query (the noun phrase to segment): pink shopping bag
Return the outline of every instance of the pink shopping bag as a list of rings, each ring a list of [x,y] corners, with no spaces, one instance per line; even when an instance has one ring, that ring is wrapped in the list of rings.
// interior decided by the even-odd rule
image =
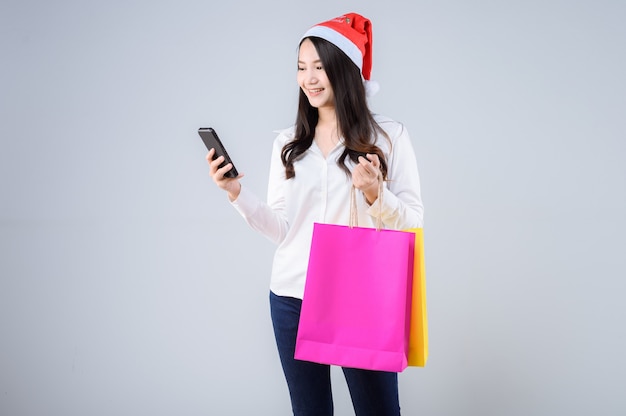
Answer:
[[[401,231],[343,226],[315,223],[314,228],[295,353],[296,359],[355,368],[398,372],[407,368],[408,360],[415,233]]]

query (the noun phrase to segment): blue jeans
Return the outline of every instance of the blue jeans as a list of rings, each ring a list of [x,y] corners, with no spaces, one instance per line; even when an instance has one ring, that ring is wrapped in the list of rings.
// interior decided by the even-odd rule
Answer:
[[[276,341],[281,362],[289,390],[293,412],[295,416],[333,416],[333,404],[331,387],[330,366],[294,359],[296,337],[302,301],[295,298],[278,296],[270,291],[270,302],[271,314]],[[349,368],[342,368],[350,393],[356,416],[400,416],[397,373],[365,370]]]

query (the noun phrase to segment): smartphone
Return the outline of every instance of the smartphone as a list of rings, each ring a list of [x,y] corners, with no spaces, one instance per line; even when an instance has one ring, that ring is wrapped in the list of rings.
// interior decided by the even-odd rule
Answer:
[[[209,127],[205,128],[200,128],[198,132],[204,143],[207,149],[215,148],[215,152],[213,156],[213,161],[220,156],[224,156],[224,160],[219,166],[220,169],[229,163],[231,163],[233,167],[227,172],[223,175],[228,178],[235,178],[239,176],[239,174],[227,152],[214,129]]]

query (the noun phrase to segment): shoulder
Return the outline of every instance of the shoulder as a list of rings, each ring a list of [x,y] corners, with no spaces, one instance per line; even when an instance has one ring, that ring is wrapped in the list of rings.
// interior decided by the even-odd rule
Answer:
[[[402,123],[395,120],[389,117],[383,115],[377,114],[373,114],[374,119],[378,125],[382,128],[392,141],[393,142],[399,137],[406,133],[405,127]]]
[[[282,147],[286,144],[291,141],[295,138],[295,126],[291,126],[283,129],[273,130],[277,135],[274,141],[274,145]]]
[[[374,114],[374,119],[380,128],[386,133],[387,137],[392,144],[395,144],[396,142],[408,139],[408,133],[403,123],[397,121],[389,117],[377,114]],[[379,144],[381,141],[381,136],[378,139]],[[389,142],[386,140],[382,140],[382,142]]]

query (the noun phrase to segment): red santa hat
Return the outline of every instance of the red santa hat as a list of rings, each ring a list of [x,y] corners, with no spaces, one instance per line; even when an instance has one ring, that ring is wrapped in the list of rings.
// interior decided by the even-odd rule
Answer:
[[[377,84],[370,81],[372,66],[372,26],[370,20],[356,13],[348,13],[325,22],[320,23],[312,27],[303,35],[302,39],[311,36],[322,38],[332,43],[345,53],[354,63],[359,69],[365,82],[366,88],[369,96],[375,93],[378,88]]]

